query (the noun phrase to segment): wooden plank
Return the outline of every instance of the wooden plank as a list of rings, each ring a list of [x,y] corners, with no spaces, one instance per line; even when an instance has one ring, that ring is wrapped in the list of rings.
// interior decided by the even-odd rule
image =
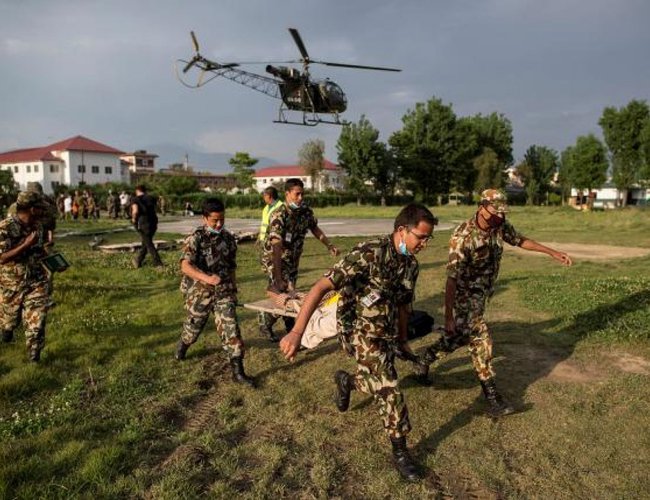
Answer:
[[[141,246],[141,242],[134,242],[130,243],[115,244],[103,245],[99,245],[95,247],[100,250],[107,253],[130,252],[134,252],[138,250]],[[171,250],[176,248],[176,243],[163,240],[155,240],[154,243],[155,247],[160,250]]]
[[[297,317],[297,313],[293,311],[288,311],[284,308],[278,307],[272,299],[264,299],[255,302],[243,304],[243,307],[260,312],[265,312],[282,316]]]

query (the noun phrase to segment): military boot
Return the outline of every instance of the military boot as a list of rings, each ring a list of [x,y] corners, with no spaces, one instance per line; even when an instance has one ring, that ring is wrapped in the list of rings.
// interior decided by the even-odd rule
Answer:
[[[286,333],[289,333],[293,328],[295,324],[295,318],[287,316],[286,316],[282,318],[285,325]]]
[[[269,340],[275,343],[279,342],[280,338],[273,332],[272,328],[267,325],[260,325],[259,332],[260,330],[260,335]]]
[[[334,375],[334,381],[336,385],[336,389],[335,402],[338,410],[341,412],[347,411],[349,407],[351,391],[353,387],[352,377],[346,372],[342,370],[337,370]]]
[[[186,353],[190,345],[189,344],[185,344],[182,340],[179,340],[176,350],[174,358],[179,361],[184,360],[186,356]]]
[[[411,482],[415,482],[420,479],[417,466],[411,457],[408,450],[405,437],[398,438],[391,438],[392,450],[394,464],[402,478]]]
[[[2,342],[7,343],[11,342],[13,339],[13,330],[3,330],[2,333]]]
[[[40,355],[41,351],[40,347],[31,347],[29,350],[29,360],[33,362],[39,362],[40,360]]]
[[[489,406],[488,413],[491,417],[496,418],[512,414],[516,411],[497,391],[495,383],[493,379],[489,379],[481,382],[481,385]]]
[[[243,357],[241,356],[229,359],[230,361],[232,372],[232,378],[234,382],[246,384],[252,387],[255,387],[255,382],[254,378],[249,376],[245,374],[243,366]]]

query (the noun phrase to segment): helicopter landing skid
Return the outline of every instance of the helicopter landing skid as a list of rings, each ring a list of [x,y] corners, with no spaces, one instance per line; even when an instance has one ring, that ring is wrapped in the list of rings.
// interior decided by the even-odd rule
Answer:
[[[312,127],[322,123],[324,124],[343,125],[346,123],[340,120],[338,113],[333,113],[334,120],[327,120],[322,118],[316,112],[311,112],[309,117],[308,112],[303,112],[303,117],[302,121],[290,121],[285,113],[286,108],[280,108],[279,112],[278,119],[273,121],[273,123],[290,124],[306,126]]]

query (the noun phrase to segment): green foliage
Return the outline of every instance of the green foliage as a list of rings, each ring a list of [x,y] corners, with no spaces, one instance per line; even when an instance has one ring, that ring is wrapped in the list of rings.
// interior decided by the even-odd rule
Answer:
[[[578,137],[575,145],[571,151],[570,157],[570,178],[573,184],[577,189],[581,190],[585,189],[589,192],[593,189],[600,188],[606,180],[606,176],[608,165],[606,150],[601,141],[592,134]]]
[[[228,161],[233,170],[232,176],[235,180],[236,187],[243,190],[252,188],[255,183],[254,177],[255,171],[252,167],[259,162],[257,159],[252,157],[246,152],[236,152],[234,156],[230,159]]]
[[[614,183],[619,190],[627,190],[639,181],[644,166],[643,145],[643,137],[642,133],[650,119],[650,109],[645,101],[633,100],[619,109],[613,107],[605,107],[599,121],[607,145],[612,156],[613,176]]]
[[[369,192],[378,192],[384,196],[388,195],[394,186],[397,176],[393,169],[394,165],[389,155],[385,144],[379,141],[379,131],[375,129],[363,114],[358,123],[347,123],[343,127],[337,143],[338,159],[339,164],[347,173],[349,190],[358,197],[359,203],[363,196]],[[369,180],[373,186],[366,185]]]
[[[305,142],[300,149],[298,153],[299,163],[311,180],[312,191],[314,192],[318,191],[317,187],[321,181],[321,176],[324,166],[324,157],[325,145],[323,141],[319,139],[313,139]]]
[[[502,188],[504,185],[504,172],[503,167],[496,153],[490,148],[485,147],[482,153],[475,157],[472,162],[477,174],[476,182],[474,186],[476,191],[480,192],[489,188]]]
[[[532,145],[526,151],[523,162],[517,166],[517,171],[523,181],[527,195],[527,205],[540,204],[545,199],[550,187],[550,182],[558,167],[559,161],[557,152],[550,148],[543,146]]]

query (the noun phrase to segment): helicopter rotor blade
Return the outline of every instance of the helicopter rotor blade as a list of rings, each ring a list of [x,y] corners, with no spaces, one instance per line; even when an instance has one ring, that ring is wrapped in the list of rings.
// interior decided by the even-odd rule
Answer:
[[[301,37],[297,29],[293,28],[288,29],[296,44],[303,58],[304,62],[309,63],[310,59]]]
[[[196,37],[194,31],[190,31],[190,35],[192,40],[193,48],[194,46],[194,50],[198,55],[199,49],[199,45]]]
[[[370,66],[340,63],[336,63],[321,61],[310,61],[311,63],[320,64],[333,67],[353,68],[358,69],[377,70],[384,71],[401,72],[401,69],[385,67]]]
[[[193,57],[183,68],[182,71],[183,73],[187,73],[194,65],[197,61],[197,57]]]

